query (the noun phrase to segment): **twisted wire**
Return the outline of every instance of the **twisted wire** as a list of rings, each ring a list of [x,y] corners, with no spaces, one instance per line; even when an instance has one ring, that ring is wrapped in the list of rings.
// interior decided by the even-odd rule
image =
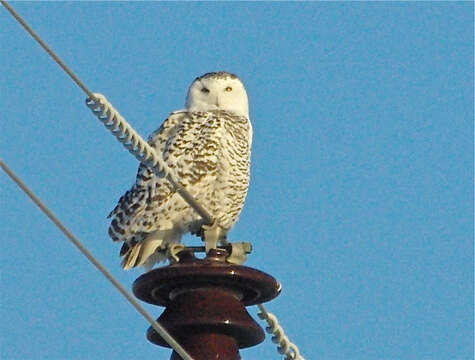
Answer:
[[[94,93],[93,96],[86,100],[86,105],[90,108],[93,113],[114,136],[123,144],[125,148],[141,162],[149,166],[154,167],[163,177],[163,170],[166,165],[154,152],[150,145],[144,141],[138,133],[134,130],[108,101],[103,94]]]
[[[185,188],[180,185],[177,177],[158,154],[131,126],[109,102],[104,95],[95,93],[86,100],[86,105],[90,108],[93,113],[127,150],[141,162],[153,168],[156,174],[161,177],[165,177],[182,197],[203,219],[205,224],[212,225],[213,219],[206,209],[193,198]]]
[[[282,327],[279,323],[277,317],[273,314],[267,311],[262,304],[257,304],[260,311],[258,314],[259,318],[264,320],[269,324],[266,328],[266,332],[272,335],[272,342],[278,344],[277,351],[281,354],[285,356],[285,360],[305,360],[300,354],[298,347],[293,343],[289,339],[286,335]]]

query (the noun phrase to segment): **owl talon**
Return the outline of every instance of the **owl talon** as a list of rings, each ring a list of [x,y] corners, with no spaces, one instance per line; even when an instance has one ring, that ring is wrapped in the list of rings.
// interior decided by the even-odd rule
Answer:
[[[226,232],[222,227],[218,225],[217,220],[211,225],[202,225],[203,230],[203,234],[205,245],[205,250],[207,254],[210,249],[217,249],[217,242],[221,242],[226,240]]]
[[[178,244],[174,243],[173,244],[169,244],[166,251],[167,257],[170,261],[171,262],[179,262],[179,260],[178,253],[182,251],[186,247],[182,244]]]

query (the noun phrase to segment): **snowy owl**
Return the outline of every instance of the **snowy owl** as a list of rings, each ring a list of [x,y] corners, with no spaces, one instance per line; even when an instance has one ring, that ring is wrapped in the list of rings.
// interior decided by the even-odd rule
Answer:
[[[236,75],[225,72],[211,72],[195,79],[189,89],[184,110],[172,112],[157,131],[152,134],[148,141],[180,180],[180,184],[211,214],[221,234],[226,234],[236,222],[244,204],[249,184],[252,129],[249,118],[248,99],[244,85]],[[204,226],[203,220],[173,189],[169,182],[164,178],[157,176],[150,167],[140,164],[135,184],[120,198],[116,207],[110,214],[111,220],[109,234],[113,240],[124,242],[120,252],[124,270],[139,266],[150,269],[157,263],[167,259],[167,247],[180,243],[181,238],[185,233],[202,234]]]

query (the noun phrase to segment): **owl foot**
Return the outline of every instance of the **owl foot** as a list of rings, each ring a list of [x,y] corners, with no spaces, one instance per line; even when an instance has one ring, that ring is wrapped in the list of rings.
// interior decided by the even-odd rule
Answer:
[[[225,241],[226,237],[226,232],[222,227],[218,225],[217,220],[211,225],[204,225],[202,226],[205,245],[205,250],[207,254],[210,249],[217,249],[217,243],[220,242]]]
[[[179,260],[178,253],[182,251],[186,247],[182,244],[179,244],[173,243],[168,245],[166,252],[167,257],[171,263],[175,262],[179,262]]]

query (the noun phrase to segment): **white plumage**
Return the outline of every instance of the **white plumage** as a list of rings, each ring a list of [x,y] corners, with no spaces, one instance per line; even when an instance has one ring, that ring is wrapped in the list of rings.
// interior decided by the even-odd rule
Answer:
[[[207,73],[196,79],[189,88],[186,104],[186,109],[174,112],[166,119],[160,128],[151,135],[149,143],[176,174],[185,188],[205,207],[216,220],[224,234],[235,224],[242,209],[249,184],[252,129],[249,119],[248,100],[244,85],[235,75],[224,72]],[[157,176],[150,167],[141,164],[138,170],[136,182],[119,200],[118,204],[109,216],[112,218],[109,233],[113,241],[124,241],[120,254],[123,258],[122,265],[125,269],[143,265],[149,270],[156,263],[166,259],[166,250],[169,244],[179,243],[182,235],[188,232],[200,235],[203,223],[200,217],[172,188],[166,179]]]

